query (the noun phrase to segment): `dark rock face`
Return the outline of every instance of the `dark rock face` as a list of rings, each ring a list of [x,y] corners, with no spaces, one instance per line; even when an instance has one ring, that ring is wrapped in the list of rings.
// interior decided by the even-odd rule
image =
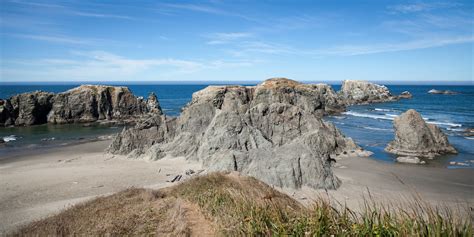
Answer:
[[[176,157],[180,156],[199,161],[210,170],[224,170],[237,171],[260,179],[268,183],[282,187],[298,188],[305,185],[317,188],[337,188],[341,183],[333,173],[328,158],[344,153],[363,154],[362,150],[349,138],[344,137],[331,123],[325,122],[321,119],[323,114],[338,111],[342,106],[333,90],[324,85],[305,85],[291,80],[279,78],[268,80],[254,87],[234,86],[211,86],[193,94],[192,100],[183,110],[180,116],[175,120],[170,120],[162,116],[148,126],[126,129],[116,137],[108,151],[115,154],[124,154],[134,157],[154,160],[167,156]]]
[[[393,96],[386,86],[379,85],[365,81],[351,80],[346,80],[342,82],[341,90],[338,92],[347,105],[364,104],[385,102],[399,100],[398,96]]]
[[[0,100],[0,126],[7,126],[14,125],[15,119],[16,117],[13,110],[13,106],[11,104],[10,100]]]
[[[140,117],[156,114],[161,115],[162,111],[155,94],[150,94],[148,100],[135,97],[127,87],[120,87],[93,85],[84,85],[62,93],[56,94],[40,91],[16,95],[6,100],[0,100],[0,126],[8,126],[13,125],[20,126],[24,126],[48,123],[58,124],[71,123],[86,123],[103,120],[115,120],[121,122],[133,121]]]
[[[47,115],[52,105],[53,94],[47,92],[37,91],[35,92],[25,93],[14,96],[7,100],[3,100],[2,104],[0,108],[0,124],[4,126],[13,125],[19,126],[23,126],[39,124],[45,123],[47,119]]]
[[[435,125],[426,123],[418,112],[412,109],[411,109],[394,119],[395,136],[395,140],[389,143],[385,150],[391,153],[406,157],[419,157],[432,158],[439,155],[451,153],[455,154],[458,152],[449,143],[447,136]]]
[[[52,109],[48,116],[48,122],[53,124],[76,123],[85,123],[100,120],[107,120],[116,119],[120,120],[133,118],[139,116],[148,112],[148,108],[146,103],[143,99],[137,98],[132,94],[128,88],[124,87],[100,86],[84,85],[65,92],[57,94],[54,99]],[[161,109],[157,112],[161,113]]]

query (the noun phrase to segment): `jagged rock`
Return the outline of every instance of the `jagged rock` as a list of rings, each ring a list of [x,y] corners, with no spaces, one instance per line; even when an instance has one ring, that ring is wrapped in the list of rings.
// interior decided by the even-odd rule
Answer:
[[[407,91],[404,91],[397,97],[401,98],[408,99],[412,98],[412,94],[411,93]]]
[[[442,154],[452,153],[454,154],[458,152],[449,143],[447,136],[435,125],[426,123],[418,112],[412,109],[411,109],[394,119],[395,136],[395,140],[389,143],[385,150],[388,152],[403,156],[432,158]]]
[[[121,133],[116,136],[108,149],[109,152],[116,154],[129,154],[129,157],[137,157],[144,154],[152,146],[156,143],[162,143],[174,136],[174,127],[176,119],[168,118],[164,115],[156,115],[144,119],[131,128],[124,128]],[[154,153],[153,156],[146,156],[153,160],[160,158],[158,153]]]
[[[14,125],[15,119],[16,117],[13,110],[13,106],[11,104],[10,100],[0,100],[0,126],[5,126]]]
[[[148,112],[152,113],[161,114],[162,114],[162,110],[157,98],[156,94],[153,92],[151,92],[148,97],[147,101],[146,102]]]
[[[210,171],[224,170],[235,171],[258,178],[270,184],[282,187],[298,188],[305,185],[317,188],[337,188],[341,183],[332,171],[327,157],[345,152],[357,155],[361,149],[349,138],[344,137],[332,124],[321,119],[322,115],[331,111],[337,111],[342,107],[335,93],[327,85],[305,85],[291,80],[279,78],[268,80],[256,86],[211,86],[193,94],[192,101],[184,107],[181,114],[174,122],[174,131],[169,131],[169,125],[162,120],[150,128],[126,128],[114,141],[108,151],[115,154],[128,154],[128,156],[155,159],[167,156],[176,157],[180,156],[199,161]],[[135,140],[153,139],[144,144]],[[168,131],[167,133],[159,133],[154,131]]]
[[[134,118],[142,115],[148,113],[149,109],[147,102],[142,99],[135,97],[127,87],[119,87],[95,85],[83,85],[65,92],[57,94],[54,98],[54,102],[51,110],[48,116],[48,122],[53,124],[76,123],[82,123],[93,122],[99,120],[109,120],[114,119],[121,120]],[[161,114],[161,110],[158,106],[153,108],[153,102],[150,100],[150,108],[156,112]]]
[[[135,97],[127,87],[119,87],[95,85],[84,85],[62,93],[56,94],[38,91],[16,95],[6,100],[0,100],[0,126],[18,125],[16,126],[43,124],[48,122],[53,124],[74,123],[88,123],[98,121],[107,121],[114,124],[122,124],[133,123],[142,117],[148,117],[156,115],[162,115],[162,111],[155,94],[152,92],[146,101],[141,98]]]
[[[432,89],[427,92],[430,94],[438,94],[451,95],[458,94],[458,92],[447,90],[440,90]]]
[[[47,92],[38,91],[32,92],[19,94],[14,96],[7,100],[2,100],[0,107],[0,125],[5,126],[13,125],[20,126],[24,126],[45,123],[47,119],[47,115],[50,109],[52,104],[53,94]]]
[[[473,137],[474,135],[474,128],[466,128],[463,133],[463,136],[468,137]]]
[[[365,81],[353,80],[346,80],[342,82],[341,90],[338,92],[347,105],[364,104],[385,102],[397,100],[399,97],[392,95],[388,88],[382,85],[379,85]]]

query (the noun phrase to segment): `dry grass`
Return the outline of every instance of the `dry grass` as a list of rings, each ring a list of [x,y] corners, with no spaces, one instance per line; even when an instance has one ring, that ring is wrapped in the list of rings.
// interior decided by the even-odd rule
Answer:
[[[101,198],[75,206],[55,216],[31,224],[20,229],[15,235],[121,235],[210,236],[214,235],[235,236],[328,236],[332,234],[340,236],[473,236],[472,219],[465,213],[455,213],[451,209],[432,206],[418,199],[414,199],[411,205],[402,207],[378,205],[372,198],[367,199],[364,212],[356,213],[342,206],[336,205],[321,198],[310,207],[305,207],[293,199],[273,189],[267,185],[253,178],[229,174],[215,173],[204,176],[197,177],[170,188],[154,191],[139,189],[130,189],[108,197]]]

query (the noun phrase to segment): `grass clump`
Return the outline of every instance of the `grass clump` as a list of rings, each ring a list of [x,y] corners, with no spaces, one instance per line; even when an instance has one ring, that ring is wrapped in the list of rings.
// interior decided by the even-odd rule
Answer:
[[[157,191],[141,189],[131,189],[106,197],[102,197],[73,207],[57,215],[30,224],[20,229],[15,235],[148,235],[171,236],[325,236],[333,235],[338,236],[473,236],[472,220],[468,211],[456,213],[450,209],[432,206],[418,198],[413,200],[409,206],[379,205],[369,197],[366,201],[362,212],[355,212],[339,204],[330,203],[327,199],[318,199],[309,207],[302,205],[290,197],[273,189],[262,182],[250,177],[244,177],[234,174],[213,173],[188,180],[175,186]]]
[[[473,236],[472,220],[467,216],[456,216],[450,209],[435,207],[415,198],[409,206],[402,207],[378,205],[371,197],[365,203],[365,207],[363,213],[357,213],[341,205],[334,205],[325,199],[318,199],[309,207],[303,206],[293,199],[271,188],[262,182],[250,177],[238,177],[230,175],[224,175],[216,173],[196,178],[175,187],[171,190],[171,194],[181,197],[197,204],[207,217],[215,221],[222,235],[283,236],[326,236],[330,235],[355,236]]]

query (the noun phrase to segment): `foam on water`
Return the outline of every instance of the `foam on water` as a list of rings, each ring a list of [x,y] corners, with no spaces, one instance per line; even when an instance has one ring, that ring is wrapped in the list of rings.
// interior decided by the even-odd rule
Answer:
[[[3,137],[3,139],[5,142],[16,141],[18,137],[14,135],[11,135]]]
[[[370,118],[375,119],[390,120],[394,120],[394,117],[389,116],[385,115],[374,114],[362,113],[351,111],[346,111],[348,112],[343,112],[343,114],[348,115],[354,116],[357,117]]]

